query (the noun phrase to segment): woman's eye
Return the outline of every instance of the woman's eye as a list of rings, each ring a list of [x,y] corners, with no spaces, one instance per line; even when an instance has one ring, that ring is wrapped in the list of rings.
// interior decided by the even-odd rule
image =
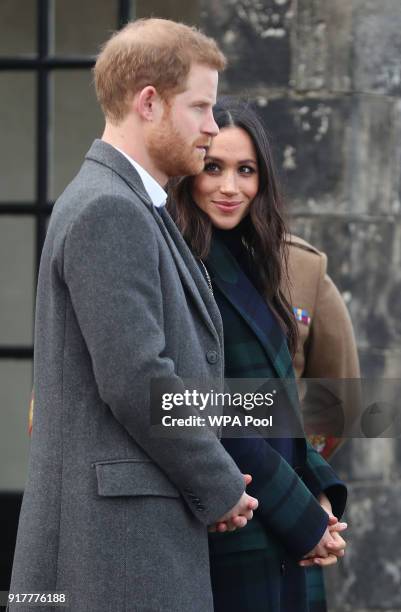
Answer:
[[[219,167],[216,163],[210,162],[209,162],[205,164],[204,171],[207,172],[214,173],[219,171]]]
[[[256,172],[256,171],[253,167],[249,166],[242,166],[239,168],[239,172],[242,174],[252,174]]]

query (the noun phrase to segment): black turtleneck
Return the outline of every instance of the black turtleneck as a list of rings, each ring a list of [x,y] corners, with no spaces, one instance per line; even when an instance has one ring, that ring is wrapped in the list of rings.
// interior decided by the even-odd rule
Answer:
[[[244,243],[244,236],[246,232],[246,226],[247,220],[243,219],[235,228],[229,230],[225,230],[217,228],[213,228],[213,236],[223,243],[235,258],[245,274],[255,287],[258,287],[257,276],[256,271],[248,250]]]

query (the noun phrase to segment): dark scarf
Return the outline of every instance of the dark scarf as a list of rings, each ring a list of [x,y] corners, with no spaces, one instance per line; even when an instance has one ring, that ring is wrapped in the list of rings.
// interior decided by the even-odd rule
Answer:
[[[215,297],[222,317],[224,330],[225,372],[226,378],[283,379],[284,388],[282,392],[286,397],[284,404],[282,399],[279,405],[285,407],[285,413],[280,414],[284,426],[294,432],[298,439],[283,438],[269,439],[269,443],[292,465],[305,458],[305,443],[301,424],[299,404],[292,363],[285,335],[274,313],[255,286],[256,279],[251,260],[241,238],[241,227],[228,231],[214,230],[211,248],[206,264],[212,279]],[[235,460],[235,449],[237,442],[225,440],[225,446]],[[269,388],[267,382],[264,391]]]

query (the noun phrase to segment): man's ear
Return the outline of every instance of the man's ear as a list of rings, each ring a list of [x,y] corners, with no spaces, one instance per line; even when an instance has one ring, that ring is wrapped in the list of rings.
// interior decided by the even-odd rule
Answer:
[[[134,99],[134,107],[138,114],[146,121],[152,121],[159,117],[162,107],[162,100],[154,87],[149,85],[144,88],[139,92],[137,94]]]

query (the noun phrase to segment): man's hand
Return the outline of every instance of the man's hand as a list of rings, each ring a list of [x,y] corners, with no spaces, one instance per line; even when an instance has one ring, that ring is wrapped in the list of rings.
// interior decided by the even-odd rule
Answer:
[[[253,511],[257,509],[258,505],[258,500],[244,492],[235,506],[221,517],[216,523],[207,529],[211,532],[219,532],[234,531],[235,529],[245,527],[248,521],[252,519],[253,515]],[[249,474],[244,474],[244,481],[246,486],[251,482],[252,478]]]

